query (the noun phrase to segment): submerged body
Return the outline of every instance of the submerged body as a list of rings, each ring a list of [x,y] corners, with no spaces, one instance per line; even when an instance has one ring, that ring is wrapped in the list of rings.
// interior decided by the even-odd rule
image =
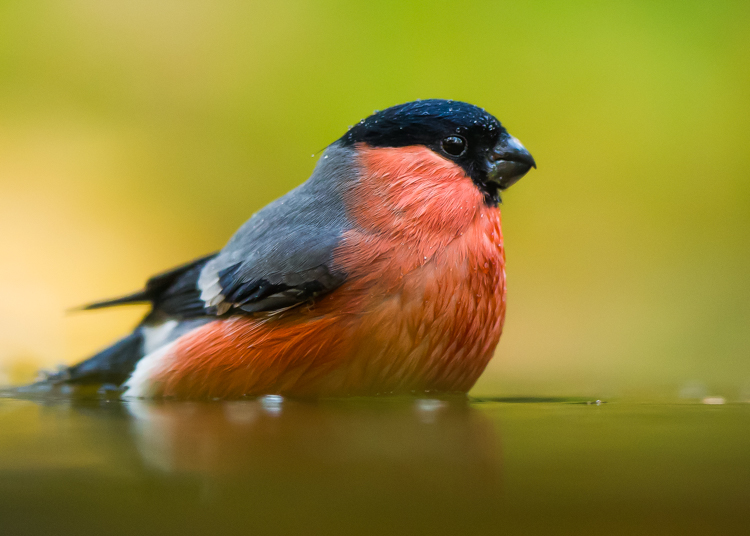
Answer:
[[[127,397],[232,398],[273,393],[294,396],[338,396],[422,392],[467,392],[490,360],[501,335],[505,312],[505,263],[499,211],[494,193],[505,184],[512,184],[534,164],[530,156],[492,117],[477,108],[459,103],[475,116],[458,119],[458,137],[429,126],[404,139],[392,136],[394,127],[403,138],[403,117],[382,115],[367,129],[356,127],[327,149],[309,181],[254,215],[220,253],[151,280],[145,292],[93,306],[150,300],[155,308],[136,332],[141,339],[128,342],[126,351],[102,353],[70,369],[59,381],[78,383],[123,379]],[[467,155],[467,145],[483,157],[497,153],[498,174],[475,167],[476,156]],[[461,129],[462,121],[471,124],[488,116],[480,134]],[[418,120],[423,122],[432,108],[417,105]],[[439,135],[437,148],[420,138]],[[443,101],[433,101],[437,116],[444,112]],[[457,121],[447,113],[451,130]]]

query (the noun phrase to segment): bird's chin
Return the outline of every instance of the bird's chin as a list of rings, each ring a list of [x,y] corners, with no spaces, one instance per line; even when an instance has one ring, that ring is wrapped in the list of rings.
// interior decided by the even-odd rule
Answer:
[[[511,160],[499,160],[493,163],[487,175],[488,186],[496,188],[501,191],[510,187],[528,173],[532,166],[525,162],[519,162]]]

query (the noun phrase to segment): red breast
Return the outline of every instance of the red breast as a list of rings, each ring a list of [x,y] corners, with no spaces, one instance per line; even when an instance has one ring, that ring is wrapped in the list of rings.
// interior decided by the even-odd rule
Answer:
[[[231,397],[269,393],[299,396],[329,396],[438,390],[467,392],[484,370],[500,337],[505,311],[505,264],[499,210],[484,203],[483,196],[460,167],[423,146],[376,148],[358,146],[360,178],[344,197],[347,214],[353,225],[335,252],[333,261],[349,275],[344,285],[312,305],[302,306],[280,314],[219,319],[191,332],[169,347],[153,374],[154,395],[183,397]]]

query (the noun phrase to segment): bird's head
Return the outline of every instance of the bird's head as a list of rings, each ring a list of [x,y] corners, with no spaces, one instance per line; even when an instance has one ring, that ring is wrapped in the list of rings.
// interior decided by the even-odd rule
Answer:
[[[439,99],[430,99],[411,102],[391,107],[373,114],[352,127],[339,141],[343,146],[356,146],[360,144],[374,148],[394,148],[420,146],[426,147],[441,157],[454,163],[470,178],[483,195],[487,203],[494,205],[500,201],[500,192],[511,186],[536,165],[532,156],[517,139],[510,135],[496,118],[479,107],[464,102]]]

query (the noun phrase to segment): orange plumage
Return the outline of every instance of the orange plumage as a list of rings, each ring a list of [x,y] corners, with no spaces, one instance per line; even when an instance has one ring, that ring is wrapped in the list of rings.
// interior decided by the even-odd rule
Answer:
[[[335,262],[350,275],[339,289],[315,302],[280,313],[216,320],[179,339],[170,349],[153,375],[152,394],[157,396],[229,398],[270,392],[298,396],[333,396],[434,391],[466,392],[475,382],[487,364],[500,337],[505,313],[505,264],[499,209],[484,203],[482,195],[461,168],[424,147],[378,148],[358,147],[361,175],[346,199],[347,216],[355,223],[335,252]]]

